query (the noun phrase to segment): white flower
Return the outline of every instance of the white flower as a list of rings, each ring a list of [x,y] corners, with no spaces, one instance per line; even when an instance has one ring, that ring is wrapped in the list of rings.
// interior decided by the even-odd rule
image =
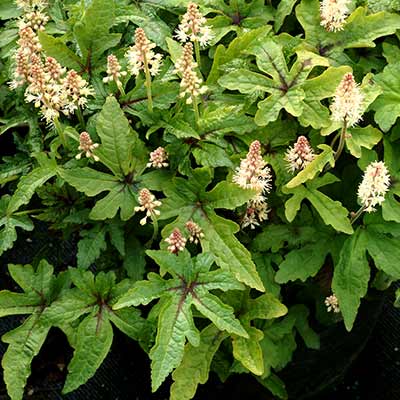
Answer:
[[[198,244],[200,240],[204,237],[204,234],[202,230],[198,224],[191,220],[187,221],[189,222],[186,222],[185,226],[189,233],[189,240],[191,243]]]
[[[42,10],[47,7],[48,4],[46,0],[15,0],[16,6],[24,10],[25,12],[29,12],[35,10]]]
[[[271,171],[264,161],[261,155],[261,146],[260,142],[256,140],[250,144],[249,151],[246,158],[241,160],[240,167],[237,168],[234,176],[233,177],[233,181],[241,187],[247,189],[251,189],[255,190],[260,194],[265,193],[269,193],[271,189],[271,179],[272,181]]]
[[[326,297],[325,301],[324,301],[327,308],[328,313],[329,312],[333,311],[335,313],[339,313],[340,311],[339,303],[337,298],[335,294],[330,295],[332,296]]]
[[[367,166],[363,179],[358,189],[358,197],[366,212],[371,212],[377,210],[373,207],[377,205],[381,205],[385,199],[385,193],[389,190],[390,182],[390,176],[384,162],[380,161],[380,162],[375,161]]]
[[[247,204],[247,208],[242,220],[241,225],[243,229],[248,226],[252,229],[260,225],[260,223],[268,219],[268,214],[270,210],[264,196],[258,196],[251,200]]]
[[[214,37],[211,30],[209,26],[205,25],[207,21],[198,10],[198,5],[194,3],[189,3],[187,8],[187,12],[183,15],[181,23],[178,26],[175,37],[182,43],[187,42],[185,41],[189,40],[193,42],[197,41],[203,47],[207,46],[211,39]]]
[[[100,145],[97,143],[93,143],[93,142],[88,132],[82,132],[80,135],[80,144],[78,148],[78,149],[82,151],[76,155],[76,159],[80,159],[83,153],[87,158],[92,157],[95,161],[99,161],[99,159],[95,154],[94,156],[93,151]]]
[[[167,248],[170,252],[174,254],[178,254],[179,252],[184,250],[186,243],[186,239],[182,234],[179,229],[180,228],[175,228],[168,238],[164,240],[170,245]]]
[[[193,59],[193,46],[191,42],[185,44],[181,58],[178,59],[175,65],[175,73],[180,73],[182,77],[180,85],[180,97],[184,97],[189,96],[186,100],[186,104],[191,104],[196,97],[201,94],[205,93],[208,89],[206,86],[202,85],[203,81],[197,74],[195,70],[197,63]]]
[[[65,103],[62,110],[66,115],[73,114],[77,107],[78,106],[85,107],[87,103],[87,96],[94,95],[94,90],[88,86],[88,82],[84,79],[74,70],[69,70],[66,77],[62,79],[62,86],[64,99]]]
[[[288,164],[288,170],[292,172],[303,169],[313,160],[315,156],[313,150],[310,145],[306,137],[302,136],[299,136],[294,146],[289,148],[285,156],[285,160]]]
[[[341,122],[346,121],[348,126],[352,127],[358,123],[362,119],[364,95],[362,93],[359,86],[355,81],[352,73],[346,73],[336,90],[334,97],[334,101],[330,107],[332,113],[331,120]]]
[[[25,91],[25,101],[34,103],[35,107],[40,108],[40,112],[48,124],[51,124],[55,117],[59,117],[59,112],[63,105],[63,95],[62,86],[53,79],[51,74],[48,70],[49,66],[48,64],[44,65],[39,55],[35,54],[30,54],[30,66],[27,80],[29,84]],[[52,68],[57,65],[52,64]]]
[[[156,200],[155,196],[147,189],[145,188],[139,192],[138,200],[140,205],[134,208],[135,212],[140,211],[146,211],[145,217],[140,220],[140,225],[145,225],[148,217],[155,217],[160,215],[160,211],[155,209],[161,205],[161,201]]]
[[[156,47],[156,45],[148,40],[147,36],[142,28],[137,28],[135,32],[135,42],[134,46],[130,47],[125,55],[128,61],[128,68],[129,72],[133,75],[138,75],[141,70],[145,71],[147,67],[152,76],[158,75],[161,64],[162,59],[162,55],[154,52],[152,49]]]
[[[103,77],[103,82],[107,83],[108,82],[114,81],[118,86],[121,85],[120,78],[121,77],[126,75],[128,73],[125,71],[121,71],[121,66],[118,61],[118,59],[112,54],[107,57],[107,77]]]
[[[320,9],[321,25],[328,31],[337,31],[342,30],[349,12],[348,6],[351,0],[322,0],[320,5]]]
[[[18,27],[20,28],[29,27],[34,31],[43,31],[45,28],[46,23],[48,22],[49,18],[47,15],[40,11],[32,11],[24,14],[22,18],[18,22]]]
[[[146,166],[149,167],[160,168],[167,167],[168,165],[168,161],[167,163],[168,156],[164,148],[162,147],[158,147],[157,149],[150,153],[150,159]]]
[[[245,159],[241,159],[240,167],[237,168],[234,176],[233,177],[233,182],[245,189],[252,189],[256,191],[256,195],[251,200],[247,202],[247,208],[242,220],[241,225],[243,227],[250,226],[252,230],[263,221],[268,219],[268,214],[270,210],[268,206],[266,197],[262,194],[268,194],[272,188],[271,184],[272,178],[270,169],[266,164],[261,155],[261,146],[260,142],[256,140],[251,143],[249,147],[249,151]]]

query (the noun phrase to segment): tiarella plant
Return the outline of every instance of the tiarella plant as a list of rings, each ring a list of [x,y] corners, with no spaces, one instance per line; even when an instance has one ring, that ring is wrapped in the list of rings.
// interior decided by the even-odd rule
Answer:
[[[0,254],[20,245],[17,236],[23,229],[33,242],[39,224],[77,244],[72,265],[51,265],[45,260],[32,259],[32,265],[8,265],[8,272],[23,292],[6,289],[0,292],[0,315],[27,315],[21,325],[1,338],[9,346],[2,360],[7,391],[13,400],[23,399],[32,359],[38,354],[52,326],[62,330],[74,350],[63,391],[70,393],[93,376],[111,348],[114,328],[137,340],[150,359],[153,392],[172,374],[171,400],[190,400],[213,370],[223,382],[233,373],[248,373],[280,399],[288,398],[278,372],[289,364],[299,342],[312,349],[319,349],[318,333],[328,324],[343,323],[351,331],[361,302],[372,288],[385,289],[400,276],[400,135],[399,49],[400,7],[392,1],[319,0],[245,1],[212,0],[117,1],[5,0],[0,7],[3,23],[0,33],[1,53],[0,134],[12,150],[0,162]]]

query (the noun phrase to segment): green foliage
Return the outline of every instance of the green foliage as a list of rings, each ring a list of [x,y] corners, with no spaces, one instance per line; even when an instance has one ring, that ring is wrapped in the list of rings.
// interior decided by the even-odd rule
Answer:
[[[84,319],[79,325],[77,332],[77,339],[75,345],[74,355],[68,367],[68,376],[63,389],[63,393],[69,393],[91,378],[110,350],[113,338],[113,333],[111,324],[108,319],[101,319],[95,314],[91,314]]]
[[[178,219],[164,229],[165,234],[170,233],[172,226],[183,227],[184,221],[191,218],[209,235],[202,243],[203,251],[209,251],[214,255],[216,263],[222,268],[227,270],[234,274],[239,281],[259,290],[263,290],[263,286],[251,258],[250,254],[234,235],[239,229],[238,224],[219,216],[214,212],[214,208],[222,208],[233,209],[241,205],[254,196],[254,192],[250,190],[243,190],[228,182],[221,182],[209,192],[204,191],[212,178],[210,169],[204,168],[194,170],[192,176],[187,180],[180,178],[174,178],[170,188],[165,188],[164,192],[167,197],[163,203],[160,219],[169,218],[179,215]]]
[[[375,77],[376,82],[383,88],[383,93],[373,104],[372,108],[376,111],[374,117],[376,122],[383,131],[386,132],[393,126],[400,114],[399,102],[398,101],[400,94],[398,90],[399,70],[397,63],[392,63],[387,65],[383,71]]]
[[[339,262],[336,266],[333,280],[332,287],[339,300],[341,310],[347,330],[351,330],[360,304],[360,300],[367,292],[368,283],[370,276],[370,270],[366,254],[366,236],[359,228],[354,235],[346,240],[341,251]]]
[[[172,279],[164,280],[153,273],[148,274],[149,281],[141,281],[120,298],[114,306],[114,310],[132,305],[147,304],[154,299],[159,298],[161,306],[158,317],[158,331],[155,344],[149,353],[152,361],[152,387],[153,391],[157,390],[168,374],[180,364],[183,357],[186,337],[192,345],[197,347],[200,343],[200,334],[194,324],[191,306],[195,306],[201,314],[210,319],[218,329],[236,335],[248,337],[248,334],[234,316],[233,309],[229,306],[221,302],[219,298],[208,292],[212,289],[229,290],[239,290],[244,288],[231,274],[221,271],[208,272],[214,260],[209,254],[205,253],[192,260],[187,252],[181,253],[178,257],[166,251],[148,251],[147,254],[156,261],[164,271],[172,274]]]
[[[214,324],[210,324],[200,332],[200,342],[198,346],[194,346],[190,343],[186,344],[183,358],[181,363],[175,370],[172,375],[174,382],[171,386],[170,400],[189,400],[193,398],[196,392],[198,385],[206,383],[208,379],[211,363],[214,356],[223,340],[228,337],[228,333],[219,331]]]
[[[88,68],[93,64],[95,64],[101,55],[107,50],[117,45],[121,39],[121,35],[117,33],[110,33],[109,30],[113,26],[115,18],[115,9],[116,5],[114,1],[100,0],[94,0],[86,10],[84,10],[83,16],[74,26],[73,33],[85,61],[83,64]]]
[[[33,256],[32,265],[9,265],[9,273],[22,291],[0,290],[0,316],[26,315],[20,326],[2,337],[8,348],[2,360],[7,391],[12,400],[22,399],[33,359],[39,353],[52,326],[62,330],[74,351],[62,393],[72,392],[94,375],[112,346],[114,327],[138,343],[150,357],[153,392],[172,374],[171,400],[191,400],[213,370],[223,382],[234,373],[248,373],[279,400],[289,398],[279,372],[290,363],[300,340],[310,349],[319,349],[319,338],[313,327],[342,322],[351,331],[362,303],[368,308],[368,286],[383,290],[400,278],[399,257],[400,220],[399,41],[400,18],[398,1],[360,1],[350,6],[341,30],[327,31],[321,23],[320,0],[243,0],[199,1],[199,8],[212,35],[194,43],[192,70],[182,73],[183,33],[177,33],[188,1],[178,0],[136,2],[107,0],[52,2],[41,11],[50,17],[43,29],[33,29],[34,42],[41,44],[17,51],[28,44],[18,36],[21,20],[30,16],[10,0],[1,3],[0,54],[0,135],[6,151],[0,161],[0,253],[7,260],[13,247],[25,246],[47,227],[49,234],[76,244],[70,265],[49,265],[41,253]],[[365,213],[365,195],[357,189],[370,162],[383,160],[391,178],[382,187],[376,211]],[[334,121],[332,104],[341,96],[336,90],[346,74],[353,73],[363,102],[350,98],[351,111],[361,114],[356,126],[347,126],[347,117]],[[142,28],[151,43],[145,56],[133,52],[136,28]],[[339,309],[332,319],[320,312],[327,296],[336,296]],[[306,158],[298,148],[301,135],[314,151]],[[50,73],[48,57],[53,57],[64,69]],[[115,56],[120,64],[111,72],[109,55]],[[76,83],[67,89],[73,71],[77,74]],[[25,64],[21,57],[33,51]],[[249,147],[261,149],[249,154]]]
[[[43,317],[47,323],[61,328],[68,335],[67,326],[75,321],[79,320],[76,333],[76,338],[72,344],[74,348],[74,355],[68,367],[68,375],[62,393],[68,393],[83,384],[92,377],[106,356],[112,344],[113,336],[112,322],[116,327],[129,336],[139,341],[145,347],[146,343],[149,327],[138,311],[132,309],[129,313],[111,311],[111,308],[118,296],[130,286],[129,281],[122,281],[116,285],[115,276],[112,272],[106,274],[101,271],[95,278],[91,272],[74,269],[69,270],[74,287],[66,291],[43,312]]]
[[[38,36],[41,44],[44,50],[49,56],[53,57],[63,66],[76,70],[80,70],[83,66],[79,57],[71,50],[66,45],[61,38],[56,38],[43,32],[39,32]]]
[[[284,260],[280,265],[275,278],[278,283],[286,283],[289,281],[298,279],[305,281],[307,278],[315,276],[316,274],[322,266],[329,251],[329,241],[319,241],[319,242],[307,244],[299,249],[295,249],[288,253]],[[332,239],[328,237],[327,240]]]
[[[2,362],[7,389],[12,399],[22,399],[26,382],[30,374],[30,365],[33,358],[38,354],[51,327],[58,326],[68,334],[72,322],[79,320],[75,340],[70,342],[74,349],[74,355],[68,367],[69,373],[63,391],[67,393],[75,389],[92,377],[110,349],[113,337],[111,322],[130,337],[140,341],[143,346],[147,346],[149,326],[136,309],[129,312],[115,312],[111,310],[113,302],[129,285],[129,281],[123,281],[116,285],[114,273],[99,273],[95,279],[91,272],[85,272],[74,269],[61,273],[57,276],[53,275],[53,267],[42,259],[35,272],[31,265],[9,265],[9,273],[24,292],[20,293],[4,290],[0,292],[0,316],[24,314],[30,315],[22,325],[4,335],[1,339],[9,345]],[[71,288],[71,280],[75,287]]]
[[[9,265],[9,272],[17,284],[24,290],[23,294],[4,290],[0,292],[0,315],[31,314],[18,328],[4,334],[2,340],[9,345],[7,350],[2,359],[2,365],[4,372],[4,379],[7,386],[7,390],[13,400],[22,399],[26,382],[30,373],[30,365],[33,359],[39,352],[49,331],[50,327],[43,319],[43,312],[62,291],[66,282],[66,275],[62,273],[57,277],[53,276],[53,267],[43,260],[35,272],[31,265]]]
[[[375,47],[374,40],[380,37],[392,34],[400,27],[400,15],[383,12],[368,15],[366,7],[357,7],[346,21],[346,29],[334,34],[328,32],[320,25],[319,14],[319,0],[302,0],[296,10],[296,15],[305,32],[305,41],[307,45],[312,46],[316,49],[323,49],[325,54],[333,59],[340,56],[344,49],[366,47]]]
[[[9,249],[12,248],[14,242],[17,238],[17,234],[16,227],[21,228],[27,231],[32,231],[34,227],[33,223],[27,215],[18,215],[8,214],[8,209],[10,202],[10,196],[5,195],[0,200],[0,210],[1,214],[0,223],[0,254]]]
[[[109,96],[97,119],[96,128],[101,140],[101,146],[97,153],[100,160],[113,174],[103,173],[87,167],[60,170],[61,177],[78,190],[89,196],[94,196],[104,191],[108,191],[107,195],[97,202],[91,211],[90,218],[96,220],[102,220],[108,218],[113,218],[120,208],[121,220],[128,220],[134,213],[134,208],[137,204],[135,190],[133,184],[133,177],[141,174],[145,166],[144,154],[145,150],[144,145],[130,127],[128,122],[115,98]]]
[[[35,191],[35,190],[46,182],[51,178],[56,175],[57,171],[57,167],[54,161],[47,161],[46,165],[36,168],[27,175],[22,177],[19,182],[16,190],[10,200],[7,210],[7,214],[12,214],[16,211],[23,205],[28,204]]]
[[[263,126],[277,119],[281,110],[284,109],[293,116],[299,117],[303,114],[305,93],[302,87],[314,67],[319,66],[328,66],[329,64],[326,59],[310,52],[301,50],[297,54],[297,59],[290,69],[288,68],[283,51],[283,46],[272,39],[260,40],[245,52],[254,55],[255,55],[258,68],[270,78],[262,74],[242,69],[235,70],[220,78],[219,82],[222,86],[232,90],[237,90],[242,93],[257,95],[263,92],[271,93],[271,95],[258,103],[258,110],[255,116],[255,122],[259,125]]]
[[[285,203],[285,215],[289,222],[293,221],[301,206],[301,202],[305,199],[309,200],[310,202],[316,209],[326,225],[332,226],[335,230],[349,234],[353,233],[353,229],[348,218],[348,211],[338,201],[334,201],[318,190],[321,187],[336,182],[337,178],[329,173],[323,176],[325,177],[314,179],[312,182],[305,186],[298,186],[293,189],[286,189],[286,192],[294,195]]]

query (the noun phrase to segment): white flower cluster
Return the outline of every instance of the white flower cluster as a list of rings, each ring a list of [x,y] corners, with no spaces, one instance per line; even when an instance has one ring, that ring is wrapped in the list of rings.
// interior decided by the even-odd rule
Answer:
[[[187,240],[186,239],[182,234],[179,228],[175,228],[168,238],[164,240],[170,245],[166,248],[173,254],[177,254],[180,252],[178,251],[183,251],[186,245]]]
[[[169,166],[168,165],[168,161],[167,163],[168,156],[164,148],[162,147],[158,147],[157,149],[150,153],[150,159],[146,166],[147,168],[152,167],[160,169],[161,168]]]
[[[51,75],[54,71],[56,67],[61,71],[61,67],[54,59],[46,60],[46,64],[44,65],[39,55],[31,55],[30,62],[29,73],[27,79],[29,84],[25,91],[25,98],[26,102],[32,102],[36,107],[40,108],[41,113],[47,122],[49,123],[58,115],[64,103],[63,92],[60,84],[53,81]],[[51,70],[52,72],[47,72]]]
[[[251,229],[255,229],[255,227],[260,225],[260,223],[268,219],[268,214],[270,210],[265,200],[261,201],[257,198],[250,200],[247,204],[247,208],[242,220],[241,225],[243,229],[249,225]]]
[[[44,10],[48,5],[46,1],[40,0],[16,0],[16,3],[19,8],[23,9],[24,13],[21,19],[19,20],[18,25],[19,28],[30,27],[33,31],[44,30],[44,28],[49,19],[49,18],[44,12]]]
[[[357,124],[362,119],[364,95],[361,91],[359,86],[355,81],[352,73],[346,73],[336,90],[334,97],[334,100],[330,108],[332,112],[331,120],[341,122],[346,121],[347,125],[351,127]]]
[[[257,192],[256,196],[248,202],[247,209],[242,221],[242,227],[249,226],[253,228],[261,222],[267,219],[269,210],[265,195],[269,193],[272,187],[271,184],[272,178],[270,169],[266,164],[261,155],[261,145],[259,141],[255,141],[250,144],[249,151],[246,158],[241,160],[240,166],[236,170],[233,180],[236,184],[245,189],[252,189]]]
[[[32,11],[38,9],[38,10],[42,10],[47,7],[48,4],[46,0],[15,0],[16,6],[22,9],[26,12]]]
[[[73,112],[79,107],[86,107],[87,101],[87,97],[94,94],[93,88],[89,87],[87,81],[82,78],[76,71],[72,70],[67,72],[66,77],[61,80],[62,87],[63,93],[65,97],[65,103],[63,106],[63,111],[66,115],[75,113]]]
[[[25,84],[28,80],[32,63],[31,62],[32,57],[36,60],[39,56],[42,49],[37,36],[33,30],[29,27],[19,28],[19,39],[17,43],[19,47],[15,55],[15,69],[13,75],[13,80],[9,84],[12,89],[14,89]]]
[[[99,158],[92,152],[100,145],[97,143],[93,143],[93,142],[88,132],[83,132],[80,134],[79,141],[80,143],[78,149],[82,151],[76,155],[75,158],[79,160],[80,159],[81,159],[83,153],[88,158],[92,157],[95,161],[99,161]]]
[[[335,313],[339,313],[340,311],[339,303],[337,298],[335,294],[331,294],[333,295],[326,297],[325,301],[324,301],[327,308],[328,313],[329,312],[333,311]]]
[[[94,94],[93,90],[89,87],[87,82],[74,70],[66,71],[54,58],[45,56],[36,34],[31,27],[27,26],[19,29],[19,38],[18,42],[19,47],[15,55],[15,67],[13,80],[9,83],[11,90],[28,83],[25,93],[25,100],[34,104],[40,111],[47,123],[52,123],[54,118],[58,118],[61,112],[66,115],[74,113],[78,106],[85,107],[87,102],[87,96]]]
[[[161,202],[155,199],[155,197],[148,189],[144,188],[139,193],[138,199],[140,206],[135,207],[135,212],[141,211],[145,211],[146,213],[145,217],[140,220],[140,225],[146,225],[148,217],[155,217],[160,215],[160,211],[155,208],[161,206]]]
[[[185,44],[181,58],[179,58],[175,65],[175,73],[180,73],[182,77],[180,85],[180,97],[184,97],[188,96],[186,100],[186,104],[192,104],[194,100],[199,94],[204,94],[208,89],[206,85],[202,85],[203,81],[197,74],[195,70],[197,63],[193,59],[193,46],[191,42]]]
[[[204,234],[202,230],[198,224],[191,220],[190,220],[186,222],[185,226],[187,230],[189,233],[189,240],[191,243],[198,244],[201,239],[204,238]]]
[[[213,37],[210,27],[206,25],[207,19],[199,12],[198,5],[194,3],[189,3],[187,8],[187,12],[183,15],[181,23],[179,24],[175,36],[182,44],[189,40],[193,42],[197,42],[203,47],[207,46],[210,41]]]
[[[158,74],[161,64],[162,55],[154,52],[152,49],[156,47],[156,45],[148,40],[147,36],[142,28],[137,28],[135,32],[135,44],[131,47],[130,47],[125,55],[128,61],[128,68],[129,72],[133,75],[138,75],[141,70],[146,71],[147,68],[152,76],[154,76]]]
[[[313,150],[305,136],[299,136],[294,146],[289,148],[285,155],[285,160],[288,164],[288,170],[292,172],[298,171],[304,169],[315,157]]]
[[[368,165],[365,171],[363,179],[358,189],[358,197],[360,202],[364,208],[364,211],[369,212],[375,211],[375,205],[381,205],[385,199],[385,193],[389,190],[390,182],[390,175],[383,161],[378,162],[376,161]]]
[[[107,76],[103,78],[103,82],[107,83],[113,81],[116,83],[119,88],[121,84],[120,78],[127,75],[127,71],[121,71],[121,66],[116,56],[112,54],[107,57]]]
[[[322,0],[320,4],[320,11],[321,25],[328,31],[334,31],[334,32],[342,30],[349,12],[348,6],[351,2],[351,0]]]
[[[169,236],[169,237],[164,240],[170,245],[166,248],[173,254],[177,254],[181,251],[183,251],[187,243],[187,240],[180,230],[179,228],[175,228]],[[204,236],[204,234],[202,230],[198,224],[191,220],[186,222],[185,226],[189,234],[189,239],[188,239],[190,243],[198,244]]]
[[[241,187],[245,189],[251,189],[255,190],[260,194],[265,192],[268,193],[271,189],[271,172],[269,168],[266,164],[261,155],[261,143],[257,140],[251,143],[246,158],[241,160],[240,165],[236,170],[233,181]]]

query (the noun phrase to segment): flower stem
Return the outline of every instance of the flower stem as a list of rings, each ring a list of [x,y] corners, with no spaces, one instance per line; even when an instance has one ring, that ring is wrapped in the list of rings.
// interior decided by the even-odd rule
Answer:
[[[339,144],[336,152],[335,153],[334,160],[337,161],[341,154],[344,148],[346,134],[347,132],[347,119],[345,118],[343,122],[343,124],[342,131],[341,131]]]
[[[152,217],[153,227],[153,234],[151,238],[145,245],[146,248],[151,248],[151,246],[155,239],[157,238],[159,229],[158,222],[156,217]]]
[[[338,132],[333,139],[330,145],[330,146],[333,150],[333,148],[339,138],[341,134],[341,132]]]
[[[123,84],[119,81],[117,84],[118,89],[121,95],[121,96],[125,96],[126,95],[125,91],[123,87]]]
[[[38,209],[28,210],[21,211],[19,212],[13,213],[14,216],[19,216],[28,215],[32,213],[36,213],[41,212],[47,210],[44,208],[40,209]]]
[[[350,223],[352,224],[361,216],[365,209],[365,206],[362,206],[358,211],[351,216],[351,218]]]
[[[58,133],[61,143],[65,149],[66,148],[68,147],[67,144],[66,138],[64,134],[63,128],[58,118],[59,117],[55,117],[53,121],[57,133]]]
[[[78,104],[77,111],[77,115],[81,129],[84,131],[86,130],[86,126],[83,115],[82,111],[79,105]]]
[[[147,61],[146,57],[144,54],[144,58],[145,74],[146,80],[145,84],[147,92],[148,106],[148,110],[151,114],[153,111],[152,91],[151,89],[151,77],[150,72]]]
[[[196,59],[197,65],[198,63],[198,68],[201,69],[201,61],[200,50],[200,46],[198,40],[194,40],[194,44]]]
[[[191,95],[193,106],[195,117],[196,124],[198,125],[200,117],[199,110],[197,102],[197,100],[196,96]]]

